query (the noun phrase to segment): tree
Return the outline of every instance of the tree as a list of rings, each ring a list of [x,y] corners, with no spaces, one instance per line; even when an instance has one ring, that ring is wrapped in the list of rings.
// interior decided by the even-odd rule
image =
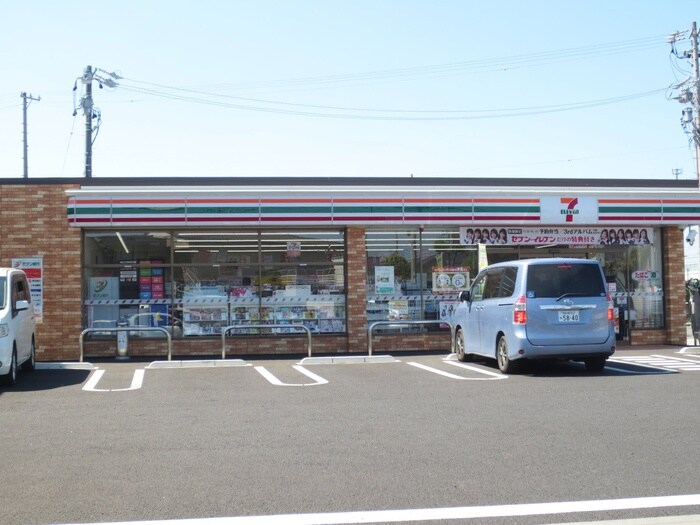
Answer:
[[[397,252],[381,258],[380,264],[384,266],[393,266],[395,278],[402,280],[410,280],[411,276],[411,265],[406,259]]]

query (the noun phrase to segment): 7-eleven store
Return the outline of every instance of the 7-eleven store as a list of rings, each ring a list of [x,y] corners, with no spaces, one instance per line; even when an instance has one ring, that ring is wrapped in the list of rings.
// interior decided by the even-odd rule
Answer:
[[[700,222],[700,195],[695,181],[647,181],[468,179],[185,179],[153,179],[145,186],[142,179],[0,179],[1,264],[39,264],[41,277],[33,288],[40,311],[38,360],[77,359],[79,335],[85,328],[164,327],[172,334],[173,356],[220,354],[222,331],[227,330],[228,355],[307,353],[306,328],[312,335],[314,353],[367,353],[369,326],[378,321],[435,321],[393,328],[380,327],[373,340],[374,351],[449,349],[449,331],[438,321],[448,319],[461,290],[465,289],[482,264],[521,258],[560,256],[595,258],[602,262],[617,309],[618,344],[686,344],[683,227]],[[164,342],[152,331],[132,332],[128,349],[131,355],[164,355]],[[114,355],[114,337],[97,334],[86,341],[85,356]]]

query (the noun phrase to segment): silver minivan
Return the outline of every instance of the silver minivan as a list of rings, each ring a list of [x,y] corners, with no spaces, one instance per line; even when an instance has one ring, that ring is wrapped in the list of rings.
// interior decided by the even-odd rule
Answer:
[[[456,331],[456,348],[458,360],[465,361],[475,354],[495,359],[502,373],[515,373],[525,359],[562,359],[582,361],[590,372],[602,372],[606,359],[615,352],[613,304],[608,295],[603,271],[598,261],[572,258],[547,258],[522,260],[493,264],[480,271],[467,291],[462,292],[453,320]]]
[[[36,353],[35,324],[35,317],[30,290],[25,273],[21,270],[9,268],[0,268],[0,382],[9,386],[16,384],[18,366],[30,371],[34,369]]]

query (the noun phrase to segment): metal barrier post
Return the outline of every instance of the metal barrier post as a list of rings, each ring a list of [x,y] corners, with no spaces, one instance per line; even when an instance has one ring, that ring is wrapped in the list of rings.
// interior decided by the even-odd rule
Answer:
[[[117,359],[128,359],[128,331],[121,331],[117,333]],[[116,324],[118,328],[123,328],[128,327],[128,323],[125,321],[120,321]]]
[[[170,332],[166,329],[162,327],[128,327],[124,328],[87,328],[82,331],[79,337],[79,351],[80,353],[79,362],[83,362],[84,356],[84,336],[89,333],[100,332],[107,332],[111,333],[128,332],[155,331],[163,333],[166,335],[168,347],[168,361],[171,361],[172,357],[172,338]]]
[[[250,328],[254,328],[258,329],[265,328],[300,328],[307,332],[308,350],[308,357],[312,357],[312,347],[311,330],[306,325],[300,324],[247,324],[245,325],[235,325],[227,326],[222,329],[222,359],[225,359],[226,351],[226,336],[227,332],[233,329]]]
[[[455,348],[455,326],[451,321],[445,320],[416,320],[410,321],[377,321],[371,324],[368,329],[368,355],[371,356],[373,351],[372,335],[375,327],[380,326],[389,326],[393,327],[432,324],[445,324],[449,326],[450,330],[450,352],[454,354]]]

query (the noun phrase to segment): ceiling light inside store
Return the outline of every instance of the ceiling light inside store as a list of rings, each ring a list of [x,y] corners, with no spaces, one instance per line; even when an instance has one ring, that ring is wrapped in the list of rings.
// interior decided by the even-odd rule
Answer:
[[[130,253],[120,233],[117,230],[116,235],[120,242],[125,252],[125,253],[129,254]]]

